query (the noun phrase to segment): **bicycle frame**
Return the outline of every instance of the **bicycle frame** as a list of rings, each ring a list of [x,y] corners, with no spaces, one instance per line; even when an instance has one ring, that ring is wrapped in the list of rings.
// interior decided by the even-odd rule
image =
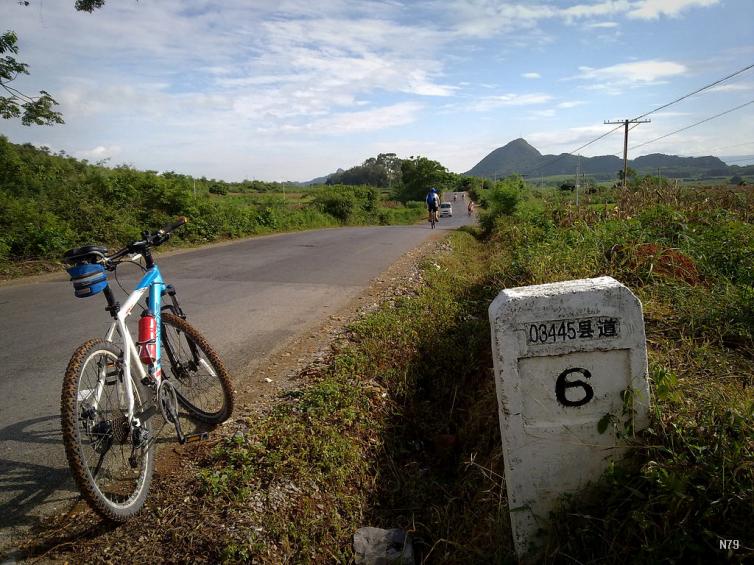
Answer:
[[[150,378],[155,382],[158,387],[162,379],[162,374],[160,361],[161,353],[161,300],[165,285],[157,265],[153,265],[146,272],[126,301],[120,309],[105,338],[109,342],[113,342],[116,331],[123,342],[123,363],[128,420],[132,422],[134,418],[134,398],[133,383],[131,379],[131,363],[133,359],[140,380],[148,377],[147,372],[140,361],[136,346],[126,324],[126,320],[143,295],[148,292],[148,305],[155,318],[157,329],[155,361],[152,365]],[[98,382],[98,388],[95,394],[95,407],[99,400],[106,381],[102,377]]]

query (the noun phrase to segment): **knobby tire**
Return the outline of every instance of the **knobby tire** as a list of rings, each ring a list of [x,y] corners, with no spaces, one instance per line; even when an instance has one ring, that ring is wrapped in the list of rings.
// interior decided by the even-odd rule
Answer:
[[[186,320],[172,313],[166,311],[161,314],[163,357],[162,355],[163,376],[171,381],[175,389],[179,403],[197,420],[211,424],[218,424],[230,418],[234,405],[234,396],[230,377],[220,357],[201,334]],[[203,363],[194,360],[203,358],[212,371],[211,373]]]
[[[76,349],[66,369],[61,396],[61,427],[66,456],[75,482],[83,497],[94,510],[104,518],[118,522],[124,522],[139,512],[143,506],[149,490],[155,462],[155,447],[152,441],[137,451],[138,469],[133,469],[128,462],[132,447],[130,426],[117,389],[122,386],[124,373],[120,365],[121,350],[111,343],[98,338],[88,341]],[[84,382],[87,376],[100,378],[106,374],[104,389],[97,408],[89,418],[84,416],[94,397],[93,389],[84,388],[97,382]],[[132,378],[137,415],[149,402],[150,393]],[[141,421],[142,426],[151,432],[151,422]],[[114,394],[110,387],[115,390],[115,404],[108,404]],[[112,362],[112,368],[108,369],[108,362]],[[110,445],[105,450],[101,444]],[[88,420],[90,429],[86,430]],[[93,368],[98,369],[91,375]]]

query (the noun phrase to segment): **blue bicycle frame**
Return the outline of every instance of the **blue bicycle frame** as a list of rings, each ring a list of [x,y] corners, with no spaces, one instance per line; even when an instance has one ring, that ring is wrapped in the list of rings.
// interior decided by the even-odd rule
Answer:
[[[162,378],[162,373],[160,360],[161,354],[161,299],[166,286],[157,265],[153,265],[146,272],[126,301],[121,307],[105,338],[107,342],[112,342],[117,331],[123,343],[123,362],[125,393],[127,404],[127,416],[130,422],[134,420],[134,394],[131,376],[132,361],[141,380],[148,378],[154,382],[159,388]],[[155,349],[155,361],[149,368],[149,375],[140,360],[136,345],[126,325],[126,320],[145,293],[149,292],[147,305],[155,317],[157,330]],[[105,382],[102,378],[95,394],[95,402],[98,403]]]

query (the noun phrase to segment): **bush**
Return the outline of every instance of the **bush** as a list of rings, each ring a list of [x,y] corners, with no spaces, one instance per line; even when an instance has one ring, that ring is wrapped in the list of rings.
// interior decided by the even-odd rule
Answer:
[[[520,177],[514,176],[499,182],[492,188],[484,192],[482,196],[482,206],[486,208],[479,216],[480,223],[485,233],[490,234],[494,227],[496,219],[501,216],[509,216],[513,214],[520,200],[520,194],[525,188],[523,181]]]
[[[320,189],[314,196],[313,203],[319,210],[334,217],[344,223],[364,220],[369,217],[377,210],[380,197],[379,192],[371,187],[337,186]]]

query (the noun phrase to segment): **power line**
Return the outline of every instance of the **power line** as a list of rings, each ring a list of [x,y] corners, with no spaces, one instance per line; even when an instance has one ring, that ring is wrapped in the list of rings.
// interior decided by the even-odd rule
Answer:
[[[734,72],[724,77],[706,85],[694,91],[684,95],[666,104],[660,106],[650,111],[633,118],[631,121],[638,120],[677,103],[683,100],[728,80],[753,68],[754,68],[754,63],[753,63]],[[555,164],[569,155],[572,155],[591,145],[613,133],[625,125],[623,122],[615,128],[605,133],[577,148],[569,152],[562,154],[554,159],[524,173],[524,176],[529,176],[546,167]],[[627,130],[629,131],[638,125],[638,123]],[[619,152],[614,155],[620,155]]]
[[[718,150],[744,146],[754,144],[754,141],[749,141],[747,142],[741,143],[723,146],[719,146],[712,149],[716,151]]]
[[[704,119],[684,127],[651,140],[631,147],[632,150],[655,142],[670,136],[692,128],[703,123],[707,122],[740,109],[754,103],[754,99],[750,101],[710,117]]]
[[[552,160],[546,163],[544,163],[533,169],[524,174],[528,176],[547,166],[554,164],[568,156],[573,154],[590,145],[602,139],[623,127],[622,121],[617,127],[605,133],[581,146],[569,152],[564,153]]]
[[[651,111],[636,117],[635,120],[642,118],[663,109],[701,92],[719,84],[752,68],[754,68],[754,63],[747,66],[727,76],[717,80],[711,83],[681,97],[673,101],[663,105]]]

